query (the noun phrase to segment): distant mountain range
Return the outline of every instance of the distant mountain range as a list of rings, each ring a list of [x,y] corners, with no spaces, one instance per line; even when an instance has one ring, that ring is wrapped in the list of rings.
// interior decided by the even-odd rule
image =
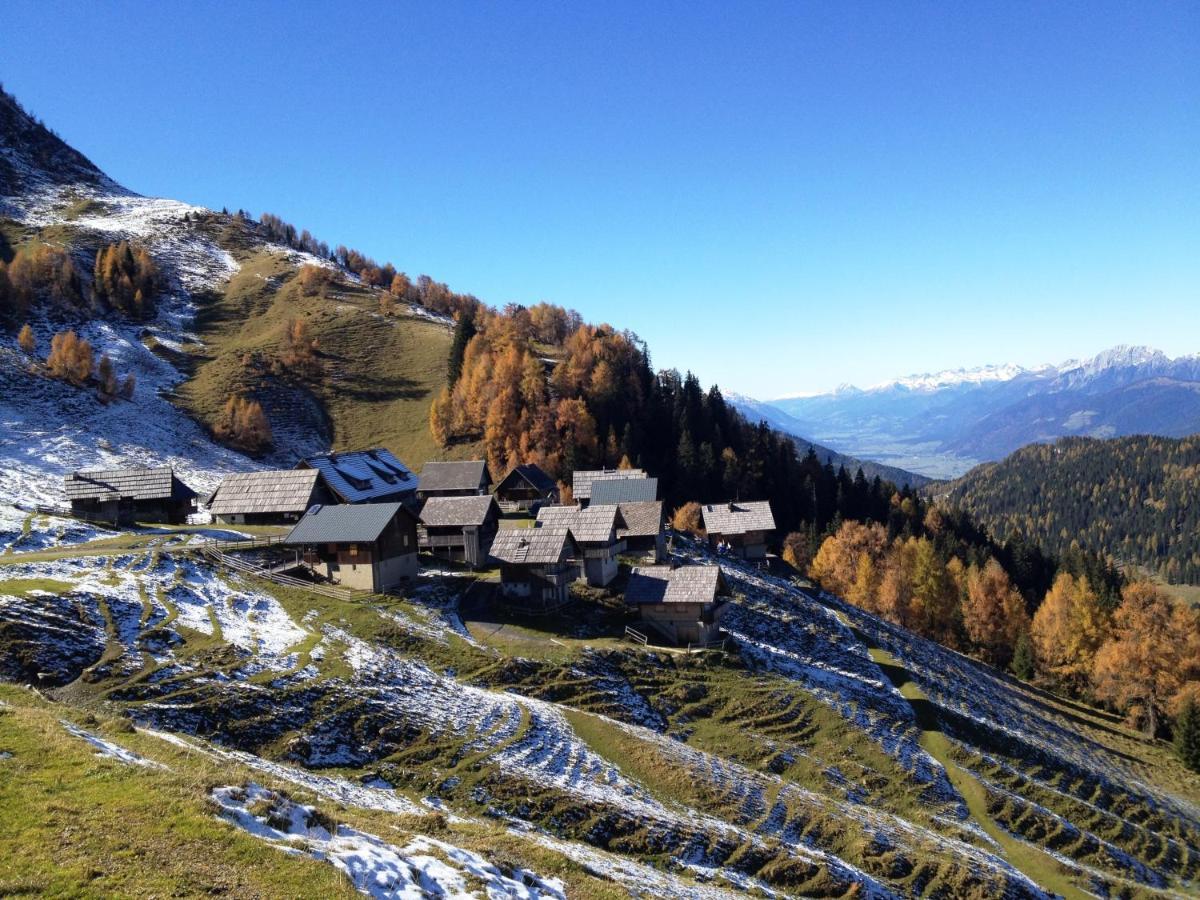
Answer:
[[[847,385],[824,395],[786,397],[766,403],[739,397],[742,407],[782,428],[854,457],[869,459],[935,478],[957,477],[978,463],[1000,459],[1024,445],[1070,436],[1106,438],[1144,433],[1180,438],[1200,431],[1200,353],[1173,359],[1153,347],[1117,346],[1086,360],[1029,368],[1016,365],[999,365],[909,376],[865,389]]]

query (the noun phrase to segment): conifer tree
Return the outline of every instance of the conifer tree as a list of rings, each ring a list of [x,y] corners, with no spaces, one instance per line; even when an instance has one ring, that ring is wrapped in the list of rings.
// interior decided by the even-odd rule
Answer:
[[[27,323],[22,326],[18,336],[18,344],[22,350],[27,353],[32,354],[36,348],[36,343],[34,335],[30,325]]]
[[[1190,769],[1200,773],[1200,707],[1193,696],[1188,696],[1183,703],[1175,721],[1174,745],[1175,751],[1181,761]]]
[[[447,379],[450,386],[454,387],[461,376],[466,349],[472,338],[476,335],[477,331],[473,315],[465,313],[459,316],[454,332],[448,360]]]

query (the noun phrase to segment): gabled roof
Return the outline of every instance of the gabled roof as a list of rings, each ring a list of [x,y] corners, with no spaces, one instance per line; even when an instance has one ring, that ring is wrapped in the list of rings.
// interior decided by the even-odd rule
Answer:
[[[635,567],[630,574],[626,589],[625,601],[632,605],[667,603],[692,603],[705,604],[714,602],[723,589],[723,580],[718,565],[691,565],[673,569],[669,566]]]
[[[473,496],[432,497],[425,501],[420,514],[420,521],[427,526],[438,527],[454,526],[455,527],[483,525],[495,505],[495,500],[491,495]]]
[[[626,526],[618,531],[619,537],[642,537],[655,536],[661,531],[663,522],[663,502],[658,500],[620,503],[619,507]]]
[[[418,492],[464,490],[476,491],[490,483],[485,461],[480,460],[471,461],[436,461],[426,462],[419,477]]]
[[[226,476],[206,501],[210,511],[215,515],[258,513],[303,513],[311,506],[321,473],[316,469],[294,469],[237,473]]]
[[[572,473],[572,492],[575,499],[591,499],[591,492],[594,482],[600,480],[634,478],[645,478],[648,474],[642,469],[614,469],[612,470],[578,470]]]
[[[503,563],[537,565],[554,564],[574,551],[574,542],[568,529],[560,527],[516,528],[502,529],[497,533],[490,550],[491,557]]]
[[[327,485],[344,503],[363,503],[379,499],[395,497],[416,491],[417,477],[397,458],[389,451],[382,449],[367,450],[324,454],[309,457],[298,464],[297,468],[314,468],[320,471]]]
[[[563,527],[569,529],[574,539],[581,543],[597,543],[602,544],[617,540],[616,530],[625,527],[625,522],[617,505],[593,505],[582,509],[574,504],[564,506],[544,506],[539,510],[537,518],[537,527]]]
[[[400,502],[383,503],[341,504],[316,506],[308,512],[284,539],[284,544],[295,545],[330,543],[370,543],[378,539],[392,519],[398,514],[411,515]]]
[[[657,499],[658,479],[650,477],[613,478],[605,478],[594,479],[591,485],[590,500],[592,504],[609,504],[636,501],[652,501]]]
[[[770,531],[775,529],[775,521],[768,501],[739,501],[702,506],[702,517],[705,530],[710,533],[726,535],[735,535],[753,531]]]
[[[101,470],[87,470],[71,473],[64,478],[64,486],[68,500],[161,500],[170,499],[185,500],[197,496],[195,492],[175,476],[170,466],[151,468],[136,468]]]
[[[557,485],[551,477],[535,464],[523,464],[515,467],[507,473],[497,486],[495,490],[499,491],[522,479],[536,490],[544,494],[551,494],[557,490]]]

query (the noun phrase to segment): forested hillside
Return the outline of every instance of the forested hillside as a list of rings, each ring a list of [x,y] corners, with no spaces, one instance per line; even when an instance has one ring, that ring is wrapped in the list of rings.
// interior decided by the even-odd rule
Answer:
[[[948,505],[967,511],[1001,541],[1019,535],[1059,554],[1074,546],[1113,557],[1118,562],[1142,566],[1173,583],[1200,584],[1200,436],[1175,439],[1151,436],[1138,436],[1104,440],[1071,437],[1050,445],[1026,446],[999,463],[980,466],[954,482],[931,489]]]

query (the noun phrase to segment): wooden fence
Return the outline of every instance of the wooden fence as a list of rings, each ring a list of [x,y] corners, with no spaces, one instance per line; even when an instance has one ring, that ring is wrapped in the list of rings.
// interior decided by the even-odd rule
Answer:
[[[283,586],[292,587],[335,599],[347,601],[364,594],[347,588],[315,583],[283,574],[254,564],[223,552],[213,543],[199,544],[186,549],[197,551],[211,562],[240,573],[264,579]],[[240,549],[246,549],[249,542],[242,542]]]

